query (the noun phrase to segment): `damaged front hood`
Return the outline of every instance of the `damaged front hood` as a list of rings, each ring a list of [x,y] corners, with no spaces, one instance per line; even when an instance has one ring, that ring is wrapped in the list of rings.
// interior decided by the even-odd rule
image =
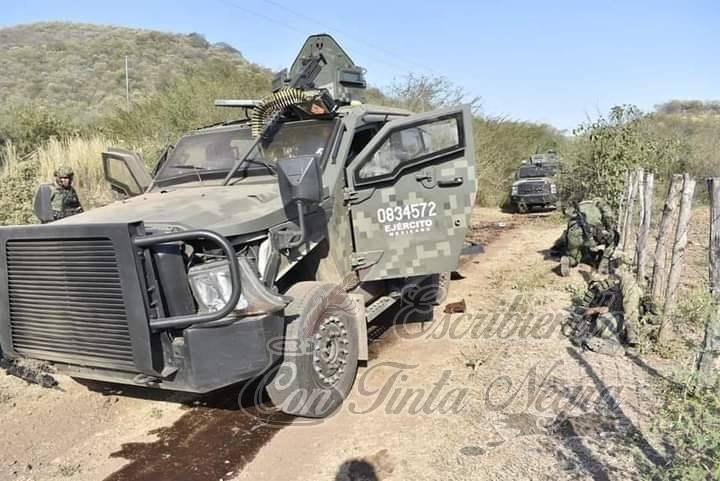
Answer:
[[[209,229],[225,236],[231,236],[260,231],[281,223],[287,220],[276,179],[271,177],[266,180],[258,179],[232,186],[206,186],[182,187],[171,190],[147,193],[129,199],[116,202],[57,222],[63,224],[78,224],[130,222],[143,221],[148,229],[161,231],[180,230]]]

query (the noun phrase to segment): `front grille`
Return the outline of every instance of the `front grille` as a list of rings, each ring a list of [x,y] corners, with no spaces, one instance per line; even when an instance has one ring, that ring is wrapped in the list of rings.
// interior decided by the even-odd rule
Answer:
[[[112,241],[107,238],[99,238],[38,240],[30,239],[9,239],[6,244],[6,255],[10,325],[13,347],[18,353],[37,359],[93,366],[135,370],[130,337],[118,263]]]
[[[518,185],[518,194],[529,194],[550,193],[549,186],[546,187],[547,184],[544,182],[531,182],[527,183],[523,183]]]

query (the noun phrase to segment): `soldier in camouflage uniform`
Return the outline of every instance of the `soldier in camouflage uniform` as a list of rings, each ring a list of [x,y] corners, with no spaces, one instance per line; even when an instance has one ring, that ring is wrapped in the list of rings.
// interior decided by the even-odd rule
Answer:
[[[83,209],[78,197],[77,193],[72,185],[74,173],[70,167],[62,166],[54,172],[55,181],[56,185],[51,198],[51,205],[53,213],[53,217],[55,220],[67,217],[83,212]]]
[[[642,302],[642,291],[630,269],[628,260],[622,252],[614,260],[616,266],[612,275],[604,279],[595,279],[591,281],[583,302],[582,324],[586,326],[585,332],[579,333],[575,341],[588,349],[596,352],[612,355],[624,353],[623,341],[630,347],[636,346],[638,342],[638,331],[641,314]]]
[[[595,262],[601,250],[603,255],[596,266],[603,273],[607,273],[608,264],[617,245],[617,234],[615,216],[609,205],[601,199],[595,199],[582,202],[573,209],[564,237],[565,252],[561,259],[560,269],[561,275],[568,276],[571,268],[577,266],[586,257],[592,257]]]

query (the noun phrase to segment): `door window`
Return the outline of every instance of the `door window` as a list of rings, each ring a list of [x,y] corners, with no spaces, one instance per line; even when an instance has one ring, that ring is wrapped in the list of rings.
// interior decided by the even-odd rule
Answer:
[[[132,152],[123,149],[115,148],[111,148],[107,151],[102,153],[103,170],[106,179],[114,191],[126,196],[130,197],[141,194],[147,189],[152,180],[144,167],[144,162],[140,156]]]
[[[423,161],[436,155],[441,154],[460,147],[461,141],[460,124],[457,117],[452,117],[439,119],[418,125],[403,128],[390,133],[385,140],[369,158],[358,170],[358,179],[364,181],[391,177],[400,170],[407,165]]]
[[[372,139],[378,131],[381,125],[373,125],[369,127],[363,127],[355,132],[347,157],[347,163],[349,164],[362,150]]]
[[[106,174],[107,178],[112,180],[113,186],[121,193],[128,196],[133,196],[141,194],[144,191],[137,180],[132,175],[127,164],[123,159],[112,157],[108,157],[106,160]]]

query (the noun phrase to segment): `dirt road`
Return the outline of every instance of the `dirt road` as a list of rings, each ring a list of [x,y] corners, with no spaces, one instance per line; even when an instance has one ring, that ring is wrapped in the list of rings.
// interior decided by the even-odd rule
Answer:
[[[229,479],[338,480],[477,479],[481,480],[562,479],[627,479],[640,475],[642,466],[660,462],[665,454],[647,429],[656,402],[651,384],[655,368],[634,356],[610,357],[577,351],[559,331],[572,297],[584,284],[580,272],[565,280],[551,271],[556,263],[545,254],[563,228],[547,219],[517,217],[479,208],[474,215],[475,233],[488,243],[483,254],[463,262],[447,301],[466,300],[467,313],[446,315],[439,306],[432,321],[420,322],[418,313],[409,314],[408,322],[388,329],[371,345],[372,359],[361,369],[351,395],[339,412],[322,422],[293,419],[244,400],[244,409],[237,409],[238,388],[201,398],[97,384],[82,384],[60,377],[60,389],[48,390],[0,374],[0,426],[6,440],[0,454],[0,480],[210,480]]]

